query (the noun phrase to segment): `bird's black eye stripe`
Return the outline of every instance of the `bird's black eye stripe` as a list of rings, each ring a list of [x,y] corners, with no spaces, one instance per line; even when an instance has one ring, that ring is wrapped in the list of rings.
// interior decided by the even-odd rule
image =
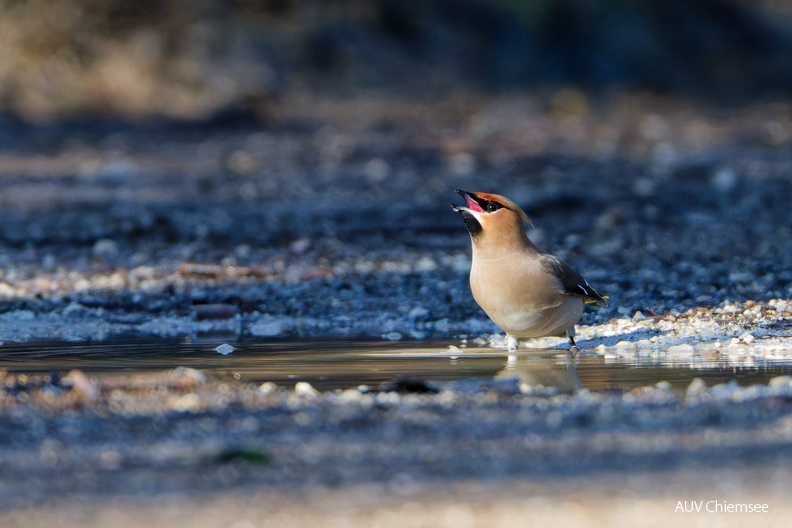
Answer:
[[[490,200],[485,203],[485,208],[484,206],[485,211],[490,212],[494,212],[503,207],[501,204],[495,201]]]

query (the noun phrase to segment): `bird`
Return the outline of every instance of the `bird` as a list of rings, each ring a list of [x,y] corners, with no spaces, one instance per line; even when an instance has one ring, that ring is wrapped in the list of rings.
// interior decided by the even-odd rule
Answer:
[[[471,238],[472,256],[469,280],[473,298],[493,322],[506,333],[508,350],[517,350],[520,340],[552,336],[568,337],[571,350],[578,350],[574,339],[576,323],[580,320],[585,304],[607,305],[606,301],[586,280],[564,261],[554,255],[540,251],[527,235],[524,224],[534,227],[524,210],[511,200],[501,195],[482,192],[470,192],[457,189],[457,193],[466,200],[467,206],[450,204],[453,210],[460,214]]]

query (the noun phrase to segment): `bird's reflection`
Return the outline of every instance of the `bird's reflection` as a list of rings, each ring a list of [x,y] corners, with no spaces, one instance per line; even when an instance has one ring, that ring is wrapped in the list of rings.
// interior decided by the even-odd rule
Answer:
[[[560,392],[574,393],[583,387],[574,360],[568,357],[549,358],[545,355],[527,355],[509,354],[504,368],[494,376],[498,379],[517,378],[521,383],[533,388],[547,388],[554,387]]]

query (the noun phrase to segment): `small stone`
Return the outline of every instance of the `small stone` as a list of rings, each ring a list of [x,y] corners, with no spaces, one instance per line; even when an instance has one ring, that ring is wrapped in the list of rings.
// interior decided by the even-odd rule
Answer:
[[[394,331],[383,335],[383,338],[386,339],[390,341],[398,341],[402,339],[402,334]]]
[[[639,310],[635,312],[636,313],[632,316],[632,320],[637,321],[641,321],[647,319],[647,316],[642,313],[643,312]]]
[[[438,267],[437,262],[432,258],[428,256],[423,256],[415,263],[414,268],[415,273],[423,273],[435,271]]]
[[[688,386],[686,390],[686,399],[696,398],[701,396],[707,393],[707,386],[703,379],[699,378],[694,378]]]
[[[218,278],[222,276],[225,270],[223,266],[215,264],[196,263],[190,262],[186,262],[179,265],[177,271],[181,276],[201,278]]]
[[[296,383],[294,391],[297,396],[314,398],[319,396],[319,392],[308,382],[301,381]]]
[[[739,306],[732,304],[726,304],[721,310],[722,313],[727,314],[735,314],[741,312],[741,308]]]
[[[253,324],[250,328],[250,333],[255,336],[262,337],[277,337],[287,332],[290,326],[287,321],[273,318],[268,318]]]
[[[340,399],[345,402],[350,403],[355,403],[361,401],[363,397],[363,395],[359,390],[355,389],[347,389],[342,391],[340,395]]]
[[[309,248],[312,242],[310,238],[306,237],[302,237],[295,240],[290,243],[289,248],[292,253],[300,255],[305,253]]]
[[[110,261],[116,258],[119,253],[118,245],[114,240],[108,239],[100,239],[95,242],[92,249],[92,253],[94,257],[105,261]]]
[[[199,409],[200,405],[200,397],[195,393],[190,393],[180,396],[170,403],[171,409],[178,412],[193,412]]]
[[[738,339],[748,345],[752,344],[755,340],[755,337],[751,334],[748,332],[744,332]]]
[[[63,309],[62,313],[67,316],[74,317],[81,317],[86,315],[90,310],[86,307],[75,301],[73,301]]]
[[[409,311],[408,318],[412,321],[425,321],[429,316],[429,312],[425,307],[417,306]]]
[[[672,386],[670,382],[666,381],[661,381],[655,384],[655,388],[661,391],[666,392],[671,392]]]
[[[277,391],[278,387],[275,383],[269,381],[263,383],[259,386],[258,391],[263,394],[269,394]]]
[[[668,348],[667,352],[669,355],[680,356],[688,356],[692,355],[695,351],[694,346],[687,344],[681,344],[679,345],[675,345]]]
[[[207,377],[205,373],[196,369],[182,366],[174,369],[168,373],[167,386],[177,389],[185,390],[207,382]]]
[[[85,401],[93,401],[97,399],[99,395],[99,387],[94,383],[92,383],[82,371],[75,369],[66,374],[68,375],[64,377],[64,381],[70,382],[72,388],[78,396],[81,399]]]
[[[718,191],[726,193],[732,190],[738,182],[738,176],[734,169],[730,167],[721,167],[715,171],[711,178],[711,183]]]
[[[727,383],[721,383],[714,386],[710,389],[710,394],[714,397],[718,399],[730,399],[741,389],[735,380],[732,380]]]
[[[217,353],[225,356],[230,354],[235,350],[234,347],[228,344],[224,343],[215,348],[215,350]]]
[[[769,387],[788,388],[792,388],[792,376],[788,375],[783,375],[781,376],[777,376],[769,380],[768,385]]]

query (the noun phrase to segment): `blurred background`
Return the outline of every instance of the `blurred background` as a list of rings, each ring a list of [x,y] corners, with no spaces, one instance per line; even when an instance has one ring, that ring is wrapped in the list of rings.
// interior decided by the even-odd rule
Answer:
[[[469,329],[469,320],[483,315],[469,300],[469,240],[462,224],[447,206],[455,188],[501,192],[524,207],[538,228],[530,233],[536,244],[574,263],[613,303],[598,318],[719,305],[729,300],[764,300],[791,296],[792,236],[787,207],[792,197],[792,0],[333,0],[139,0],[0,0],[0,291],[1,309],[58,313],[76,299],[84,305],[184,314],[198,301],[236,305],[242,313],[284,314],[289,333],[379,333],[382,314],[394,314],[418,298],[436,304],[426,318],[458,324],[438,331],[445,335]],[[335,289],[316,304],[314,288],[342,288],[345,276],[374,285],[347,295],[370,300],[370,322],[350,328],[328,323],[309,330],[291,320],[313,314],[323,322],[334,309]],[[209,293],[189,293],[188,281],[218,286]],[[181,265],[196,262],[221,266],[210,270]],[[284,297],[260,308],[261,298]],[[414,322],[404,315],[405,336]],[[427,284],[449,293],[441,298]]]
[[[360,91],[440,97],[450,91],[466,90],[499,93],[518,91],[549,92],[570,86],[599,95],[615,89],[637,89],[733,103],[756,97],[786,97],[792,89],[792,37],[789,24],[792,2],[781,0],[431,0],[416,2],[392,0],[199,0],[195,1],[47,0],[14,1],[0,1],[0,109],[6,117],[36,123],[59,119],[114,118],[135,121],[160,117],[194,121],[224,114],[267,120],[283,97],[298,93],[349,95]]]

